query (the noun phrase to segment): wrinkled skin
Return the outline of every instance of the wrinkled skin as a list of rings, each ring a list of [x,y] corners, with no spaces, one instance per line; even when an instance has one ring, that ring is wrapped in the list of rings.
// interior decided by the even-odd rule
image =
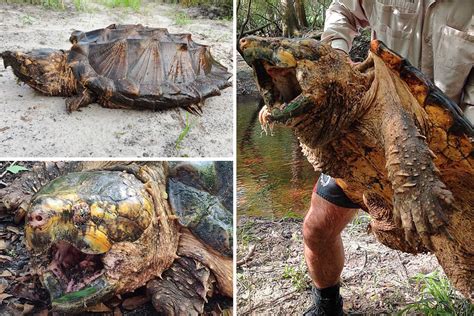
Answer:
[[[202,162],[200,163],[181,163],[175,166],[171,172],[174,176],[168,181],[168,188],[170,204],[179,218],[180,224],[187,227],[204,242],[219,252],[231,257],[233,252],[232,249],[233,240],[232,219],[232,178],[227,177],[232,175],[232,170],[220,170],[218,166],[232,166],[231,164],[219,162],[214,163],[210,162]],[[227,175],[226,181],[219,181]]]
[[[200,114],[202,102],[208,97],[220,95],[220,90],[232,85],[228,80],[231,76],[226,68],[213,59],[207,46],[196,43],[192,40],[190,34],[171,34],[164,28],[150,28],[139,25],[117,25],[113,24],[105,28],[86,32],[76,31],[69,37],[73,47],[68,51],[47,49],[35,50],[27,53],[6,51],[1,53],[5,67],[11,66],[15,75],[32,88],[47,95],[67,96],[67,109],[71,112],[95,102],[107,108],[125,108],[163,110],[180,106],[192,113]]]
[[[183,302],[189,302],[189,315],[201,314],[208,296],[218,293],[232,297],[232,260],[211,248],[180,224],[168,201],[167,185],[169,169],[166,163],[146,163],[134,164],[114,162],[85,162],[66,167],[61,163],[47,163],[35,165],[34,172],[25,174],[12,184],[16,191],[0,192],[3,206],[10,210],[29,202],[26,211],[25,237],[28,249],[33,253],[31,262],[42,283],[50,293],[53,310],[61,312],[80,312],[115,295],[132,291],[153,281],[147,290],[157,311],[178,315]],[[26,193],[22,196],[17,193],[19,184],[24,190],[31,184],[40,186],[38,192],[32,196]],[[183,266],[187,273],[181,273]]]
[[[266,106],[260,111],[260,121],[265,129],[277,122],[290,127],[299,138],[303,151],[314,168],[333,176],[349,197],[370,213],[373,219],[371,228],[378,240],[392,248],[413,253],[433,251],[454,285],[472,300],[474,296],[474,199],[471,191],[474,186],[473,129],[455,104],[404,59],[390,51],[381,42],[373,41],[368,59],[359,65],[352,65],[345,55],[333,49],[327,44],[310,39],[293,39],[248,37],[240,41],[244,59],[254,70],[257,84]]]

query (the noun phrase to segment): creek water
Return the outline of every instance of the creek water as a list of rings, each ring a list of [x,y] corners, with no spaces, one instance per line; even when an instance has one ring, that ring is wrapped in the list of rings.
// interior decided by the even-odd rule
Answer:
[[[316,173],[301,152],[298,141],[290,129],[276,125],[272,135],[263,133],[258,120],[259,100],[253,97],[243,97],[239,96],[237,110],[237,205],[238,215],[276,217],[303,217],[309,206],[312,190],[317,178]]]

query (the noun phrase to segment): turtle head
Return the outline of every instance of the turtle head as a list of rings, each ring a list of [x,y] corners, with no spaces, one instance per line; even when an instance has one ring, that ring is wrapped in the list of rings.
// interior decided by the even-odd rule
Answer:
[[[295,130],[296,134],[305,143],[312,147],[322,145],[335,138],[345,126],[336,126],[334,122],[350,123],[350,117],[342,119],[346,114],[353,113],[347,109],[353,88],[347,89],[348,84],[354,76],[354,70],[347,57],[343,55],[326,43],[309,38],[299,39],[247,37],[240,40],[240,46],[243,58],[253,68],[256,81],[259,91],[265,103],[259,115],[260,121],[263,127],[274,122],[284,124]]]
[[[50,293],[53,309],[60,312],[81,311],[125,290],[132,290],[140,286],[150,278],[149,274],[154,261],[146,259],[148,255],[159,257],[151,244],[159,233],[152,224],[154,211],[152,199],[147,192],[144,184],[132,175],[124,172],[97,171],[73,173],[57,178],[44,187],[33,197],[26,215],[25,236],[27,247],[33,254],[33,263],[42,283]]]
[[[76,81],[67,63],[67,53],[61,50],[45,49],[37,49],[27,53],[6,51],[1,54],[6,69],[9,65],[19,80],[27,84],[34,89],[42,93],[49,95],[71,96],[76,90]]]
[[[256,80],[260,93],[264,99],[266,106],[270,108],[281,108],[283,104],[287,104],[301,94],[302,90],[301,85],[296,75],[300,53],[293,40],[282,38],[273,38],[247,37],[240,40],[240,45],[244,59],[253,69]]]

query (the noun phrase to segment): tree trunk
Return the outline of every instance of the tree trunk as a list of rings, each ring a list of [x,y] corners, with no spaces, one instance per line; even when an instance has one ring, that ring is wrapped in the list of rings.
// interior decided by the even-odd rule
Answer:
[[[300,26],[299,26],[297,17],[296,16],[296,12],[294,4],[294,0],[281,0],[281,4],[284,9],[283,26],[283,36],[286,37],[292,37],[295,33],[296,30],[299,30]]]
[[[301,27],[309,27],[309,24],[306,17],[306,14],[303,0],[294,0],[295,2],[295,6],[296,14],[298,22]]]

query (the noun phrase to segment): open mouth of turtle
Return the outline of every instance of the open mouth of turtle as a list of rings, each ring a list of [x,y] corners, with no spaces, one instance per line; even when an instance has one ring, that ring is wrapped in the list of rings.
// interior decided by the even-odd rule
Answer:
[[[60,241],[53,244],[48,251],[49,263],[42,276],[42,282],[50,294],[53,310],[61,312],[76,312],[81,311],[111,296],[114,292],[115,286],[109,282],[103,262],[103,258],[106,253],[100,254],[88,254],[81,251],[68,242]]]
[[[293,67],[278,67],[267,61],[258,61],[254,63],[254,67],[259,86],[266,92],[271,94],[271,100],[273,103],[269,104],[272,108],[276,107],[283,111],[285,106],[292,102],[295,98],[301,94],[302,90],[300,85],[296,77],[296,69]]]
[[[81,290],[103,275],[105,271],[102,261],[103,254],[87,254],[81,251],[69,243],[64,241],[59,241],[52,245],[49,251],[50,259],[48,270],[52,272],[60,284],[63,294],[69,293]]]
[[[313,105],[309,98],[305,97],[302,93],[302,88],[297,78],[295,67],[283,67],[277,66],[265,60],[257,60],[253,65],[261,95],[264,98],[266,106],[260,111],[259,120],[262,127],[271,126],[273,122],[277,122],[290,125],[294,118],[299,116],[308,112]]]

